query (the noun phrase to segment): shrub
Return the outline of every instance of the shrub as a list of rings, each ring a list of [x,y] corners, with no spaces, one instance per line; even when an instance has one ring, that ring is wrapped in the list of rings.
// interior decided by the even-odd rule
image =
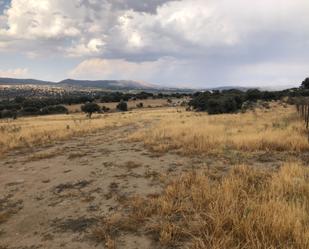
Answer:
[[[142,102],[141,102],[136,105],[138,109],[139,108],[143,108],[143,106],[144,106]]]
[[[301,87],[301,88],[305,89],[309,89],[309,78],[307,78],[302,82]]]
[[[216,97],[212,96],[210,97],[207,95],[202,94],[192,101],[189,104],[194,107],[195,110],[202,111],[206,111],[210,114],[218,114],[229,113],[233,113],[237,111],[241,108],[242,101],[238,98],[231,96],[226,96]]]
[[[98,104],[94,103],[86,103],[86,104],[81,106],[81,110],[86,113],[87,113],[88,117],[91,118],[92,114],[96,112],[100,112],[101,110],[100,106]]]
[[[4,103],[0,104],[0,111],[5,110],[19,110],[21,109],[21,105],[17,103],[11,102],[6,102],[8,103]]]
[[[102,106],[101,110],[104,112],[109,112],[110,110],[111,109],[105,106]]]
[[[14,101],[17,103],[21,104],[22,103],[26,100],[26,98],[21,96],[16,96],[18,97],[15,97]]]
[[[31,115],[36,115],[40,114],[40,109],[34,106],[28,106],[30,107],[26,107],[22,109],[22,114],[24,115],[28,115],[26,116]]]
[[[249,101],[257,101],[257,100],[262,98],[262,93],[257,89],[251,89],[247,91],[246,95],[246,99]]]
[[[210,114],[233,113],[239,110],[243,111],[247,109],[248,103],[252,105],[260,100],[263,101],[267,101],[278,100],[284,96],[288,95],[290,93],[285,91],[278,92],[274,92],[260,91],[257,89],[251,89],[245,92],[238,90],[230,89],[232,90],[216,91],[212,91],[200,92],[193,94],[193,97],[189,104],[194,110],[199,111],[206,111]]]
[[[210,99],[209,101],[208,99],[207,106],[207,112],[210,114],[218,114],[223,113],[222,108],[223,105],[221,100],[219,99]]]
[[[119,101],[121,102],[117,105],[117,109],[121,111],[128,111],[128,106],[126,102],[124,101]]]
[[[16,119],[17,117],[17,111],[15,110],[4,110],[0,112],[0,119],[11,118]]]
[[[64,114],[68,113],[68,109],[65,107],[61,105],[56,105],[58,106],[49,106],[42,108],[41,113],[41,115],[60,114]]]

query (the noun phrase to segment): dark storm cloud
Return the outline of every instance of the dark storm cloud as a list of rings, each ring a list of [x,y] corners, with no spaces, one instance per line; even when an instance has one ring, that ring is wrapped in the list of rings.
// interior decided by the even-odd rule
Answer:
[[[150,0],[146,1],[136,0],[108,0],[115,8],[120,9],[126,10],[128,9],[132,9],[135,11],[140,12],[155,13],[158,7],[168,2],[177,1],[181,1],[179,0]]]
[[[84,5],[88,7],[97,9],[97,10],[101,9],[103,5],[110,4],[114,10],[132,10],[137,12],[154,13],[155,13],[158,7],[161,6],[166,3],[179,1],[181,0],[82,0],[76,4],[80,6]]]

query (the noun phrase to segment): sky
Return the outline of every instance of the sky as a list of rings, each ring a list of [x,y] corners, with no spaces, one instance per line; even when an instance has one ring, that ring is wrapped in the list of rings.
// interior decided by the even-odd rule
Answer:
[[[0,0],[0,77],[33,78],[54,81],[59,81],[66,78],[100,80],[106,79],[143,81],[164,86],[200,88],[234,85],[252,87],[298,86],[304,78],[309,77],[309,0],[261,0],[257,1],[239,0],[67,0]]]

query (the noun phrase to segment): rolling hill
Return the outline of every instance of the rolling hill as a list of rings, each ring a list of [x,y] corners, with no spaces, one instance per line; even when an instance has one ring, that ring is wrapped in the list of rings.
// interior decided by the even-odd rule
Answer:
[[[0,78],[0,85],[48,85],[55,84],[54,82],[38,80],[34,79],[25,79],[7,78]]]
[[[63,87],[84,88],[95,88],[102,89],[115,90],[146,89],[157,89],[162,87],[151,84],[143,82],[126,80],[98,80],[94,81],[88,80],[81,80],[67,79],[59,82],[55,82],[45,81],[33,79],[26,79],[4,78],[0,78],[0,85],[31,85],[44,86],[42,85],[51,86]]]

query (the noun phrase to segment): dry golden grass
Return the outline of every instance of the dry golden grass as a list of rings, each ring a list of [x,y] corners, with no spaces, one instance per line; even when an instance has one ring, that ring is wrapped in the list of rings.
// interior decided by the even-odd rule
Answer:
[[[108,128],[114,128],[132,124],[137,127],[141,127],[146,123],[162,118],[170,113],[175,112],[174,109],[166,108],[164,109],[149,109],[137,110],[125,113],[115,113],[104,115],[93,115],[92,119],[88,118],[83,114],[57,115],[21,118],[16,120],[0,120],[0,156],[13,149],[25,147],[32,147],[38,145],[45,145],[56,141],[63,140],[76,136],[84,135],[102,130]]]
[[[177,112],[171,113],[159,122],[146,129],[138,131],[130,138],[135,141],[143,141],[148,147],[157,152],[165,152],[171,150],[178,150],[187,155],[193,154],[214,153],[223,152],[227,150],[234,150],[250,152],[259,151],[289,151],[298,152],[309,151],[309,145],[305,129],[303,122],[299,119],[293,106],[284,107],[274,103],[271,110],[263,109],[259,109],[254,112],[243,113],[239,114],[221,115],[210,116],[202,113],[181,113]]]
[[[114,115],[104,116],[99,114],[90,120],[83,115],[75,114],[77,115],[58,115],[38,117],[21,118],[17,120],[3,121],[5,120],[0,121],[0,155],[10,150],[22,147],[31,147],[35,145],[44,145],[55,141],[69,138],[75,136],[93,132],[106,128],[115,126],[116,127],[130,122],[128,116]]]
[[[224,248],[235,249],[250,249],[279,248],[300,249],[309,248],[309,168],[297,163],[286,163],[278,172],[272,172],[242,165],[236,166],[225,176],[218,180],[211,179],[207,172],[203,171],[186,173],[172,181],[165,189],[161,195],[149,197],[144,199],[136,197],[129,201],[128,206],[130,210],[128,214],[114,215],[111,219],[103,221],[104,226],[96,234],[106,241],[115,239],[120,231],[141,231],[152,235],[154,239],[160,243],[161,248],[170,248],[174,247],[198,249],[220,249]]]
[[[68,138],[98,131],[103,129],[131,124],[139,128],[136,133],[130,136],[131,140],[144,142],[146,146],[159,153],[171,150],[178,150],[185,154],[216,153],[232,150],[251,152],[256,151],[281,151],[298,152],[309,151],[309,146],[303,122],[298,118],[294,107],[287,108],[274,104],[271,110],[259,110],[242,114],[209,116],[204,113],[185,112],[183,109],[169,108],[136,110],[126,113],[116,113],[105,115],[96,115],[90,120],[84,114],[58,115],[21,118],[17,120],[0,120],[0,156],[13,149],[38,145],[43,145]]]
[[[124,217],[119,214],[115,214],[113,215],[107,219],[103,219],[101,223],[103,225],[102,226],[94,230],[93,233],[94,237],[99,241],[104,241],[107,248],[110,249],[115,249],[116,247],[116,242],[115,238],[123,231],[132,232],[136,231],[137,227],[141,226],[141,220],[138,220],[137,217],[133,217],[127,218]]]
[[[111,126],[113,121],[110,120],[106,122],[103,118],[96,118],[90,121],[81,115],[58,115],[54,116],[37,117],[21,118],[17,120],[4,121],[0,121],[0,155],[10,150],[21,147],[31,147],[35,145],[39,145],[46,144],[73,136],[85,133],[103,128],[107,126]]]

